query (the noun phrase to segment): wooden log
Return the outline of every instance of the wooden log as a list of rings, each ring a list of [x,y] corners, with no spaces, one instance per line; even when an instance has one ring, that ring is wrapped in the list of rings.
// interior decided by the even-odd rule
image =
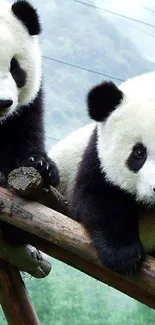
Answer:
[[[144,304],[154,309],[155,309],[155,259],[147,255],[145,261],[141,265],[140,269],[134,277],[128,278],[123,277],[111,271],[100,265],[97,259],[94,263],[68,251],[63,249],[65,248],[49,243],[44,240],[38,240],[36,243],[37,248],[40,249],[55,258],[75,268],[96,279],[122,292]],[[33,236],[32,238],[32,244],[34,241]]]
[[[39,173],[32,167],[21,167],[19,168],[14,170],[9,174],[8,179],[8,188],[16,194],[24,198],[26,198],[30,200],[34,200],[65,215],[69,215],[68,204],[67,200],[54,188],[52,186],[48,188],[49,189],[43,187],[44,185],[43,181]],[[2,177],[2,181],[3,183],[3,179]]]
[[[25,231],[31,234],[27,236],[28,240],[38,248],[50,255],[67,263],[101,281],[123,292],[136,299],[153,308],[155,308],[155,260],[148,255],[137,272],[135,276],[125,277],[113,272],[101,265],[93,248],[89,237],[81,225],[67,217],[46,207],[34,202],[27,201],[21,198],[15,196],[7,190],[0,188],[0,219]]]
[[[14,245],[6,241],[6,239],[4,238],[2,230],[0,228],[0,257],[6,260],[10,263],[15,266],[22,271],[28,273],[32,276],[36,278],[44,278],[49,275],[49,274],[51,270],[51,264],[49,260],[46,255],[37,250],[36,248],[30,245]]]
[[[4,260],[0,259],[0,302],[8,323],[10,325],[39,325],[40,322],[32,306],[26,289],[19,272],[17,268],[12,266]]]

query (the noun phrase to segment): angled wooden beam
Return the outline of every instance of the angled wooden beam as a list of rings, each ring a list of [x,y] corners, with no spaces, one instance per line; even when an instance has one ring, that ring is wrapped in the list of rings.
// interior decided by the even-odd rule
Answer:
[[[4,259],[10,263],[11,265],[15,266],[20,270],[27,273],[36,278],[45,278],[50,273],[51,269],[51,264],[49,260],[46,255],[42,253],[34,247],[30,245],[15,245],[9,242],[5,237],[4,233],[1,228],[0,231],[0,258]]]
[[[55,257],[101,281],[153,308],[155,308],[155,260],[147,255],[145,260],[141,265],[135,276],[125,277],[111,271],[101,265],[93,248],[89,237],[81,225],[67,217],[36,202],[31,202],[13,195],[8,190],[0,188],[0,220],[8,223],[28,233],[27,237],[31,244],[36,245],[36,247],[48,254]]]
[[[40,325],[40,322],[30,301],[27,291],[23,282],[20,274],[17,268],[11,265],[7,262],[1,259],[0,260],[0,302],[8,323],[10,325]]]

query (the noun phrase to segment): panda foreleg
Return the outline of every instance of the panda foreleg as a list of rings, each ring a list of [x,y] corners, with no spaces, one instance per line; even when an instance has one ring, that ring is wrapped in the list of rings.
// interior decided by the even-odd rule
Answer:
[[[106,237],[103,233],[104,233],[102,229],[97,227],[93,229],[89,229],[89,232],[94,244],[95,249],[96,248],[99,258],[103,264],[112,270],[125,275],[133,274],[137,267],[140,263],[143,258],[144,255],[142,243],[138,240],[128,245],[124,245],[123,242],[121,245],[114,240],[110,240],[112,239]]]
[[[143,246],[139,238],[138,229],[137,218],[133,215],[131,211],[124,211],[118,206],[119,202],[111,202],[111,206],[107,206],[106,202],[103,202],[102,197],[98,194],[94,195],[90,195],[88,189],[84,191],[78,187],[74,192],[71,204],[71,211],[74,219],[80,222],[85,226],[89,233],[100,260],[102,264],[114,271],[115,271],[121,274],[132,274],[134,272],[144,256]]]

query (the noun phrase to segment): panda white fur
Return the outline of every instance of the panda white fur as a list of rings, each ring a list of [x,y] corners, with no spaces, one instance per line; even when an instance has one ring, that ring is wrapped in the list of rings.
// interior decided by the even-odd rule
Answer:
[[[42,85],[42,64],[40,48],[38,40],[38,36],[41,31],[40,19],[36,10],[28,1],[18,0],[12,4],[4,0],[0,0],[0,91],[0,152],[1,156],[0,161],[0,171],[4,174],[7,183],[7,176],[12,170],[22,166],[34,166],[41,174],[46,184],[58,184],[58,172],[56,166],[48,157],[45,152],[43,115],[44,111],[44,107]]]
[[[112,82],[104,82],[90,90],[87,99],[89,116],[96,121],[73,132],[53,147],[49,154],[55,162],[59,170],[60,176],[60,183],[58,189],[68,198],[73,218],[83,224],[88,230],[102,263],[113,270],[125,274],[132,273],[144,257],[144,251],[149,252],[155,251],[155,214],[149,212],[155,204],[155,92],[154,88],[155,80],[155,71],[131,79],[121,84],[118,89]]]

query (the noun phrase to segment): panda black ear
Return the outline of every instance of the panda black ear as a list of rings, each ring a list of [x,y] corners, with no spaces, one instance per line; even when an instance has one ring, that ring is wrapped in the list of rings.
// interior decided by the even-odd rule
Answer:
[[[99,122],[103,121],[106,117],[107,118],[110,113],[119,105],[123,98],[123,92],[117,88],[117,86],[112,82],[108,82],[106,81],[95,87],[91,89],[87,96],[88,112],[90,117],[95,120]]]
[[[41,26],[39,21],[39,17],[36,10],[32,6],[28,1],[24,0],[17,0],[12,6],[12,11],[17,18],[22,21],[22,23],[26,26],[28,30],[30,35],[36,35],[40,34],[41,30]]]

